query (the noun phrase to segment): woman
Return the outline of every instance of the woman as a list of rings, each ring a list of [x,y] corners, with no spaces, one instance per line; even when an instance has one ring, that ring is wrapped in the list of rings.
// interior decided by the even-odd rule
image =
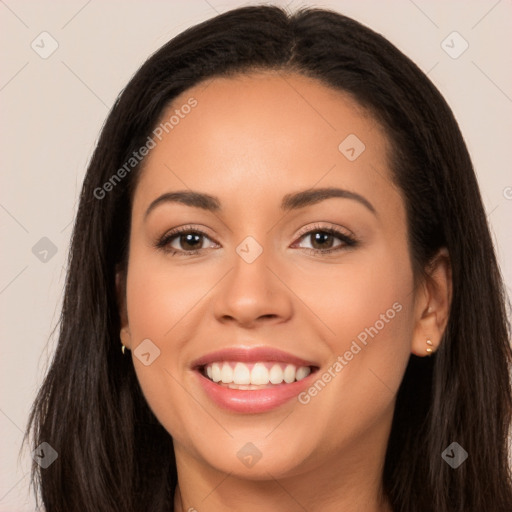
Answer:
[[[36,448],[46,441],[59,455],[48,468],[33,467],[46,511],[290,510],[435,511],[511,510],[512,488],[507,456],[507,437],[511,419],[510,349],[503,288],[472,164],[452,112],[426,76],[383,37],[339,13],[312,9],[289,15],[277,7],[261,6],[235,9],[185,31],[149,58],[126,87],[108,117],[85,178],[73,236],[58,348],[30,418]]]

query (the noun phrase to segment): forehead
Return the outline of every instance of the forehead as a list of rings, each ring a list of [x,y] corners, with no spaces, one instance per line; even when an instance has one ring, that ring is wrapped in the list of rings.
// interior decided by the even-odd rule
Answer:
[[[156,143],[146,159],[135,197],[136,202],[143,196],[153,196],[166,190],[190,188],[208,191],[220,196],[231,192],[257,199],[256,195],[278,190],[287,191],[317,186],[344,185],[349,188],[362,188],[368,190],[391,179],[387,163],[389,146],[386,135],[376,120],[347,93],[328,87],[313,79],[296,74],[266,71],[225,78],[215,78],[188,89],[175,99],[164,112],[152,136]]]

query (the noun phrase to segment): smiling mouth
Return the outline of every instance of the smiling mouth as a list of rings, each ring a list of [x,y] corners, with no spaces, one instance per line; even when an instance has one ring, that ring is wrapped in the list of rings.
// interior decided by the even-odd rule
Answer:
[[[201,374],[212,382],[220,386],[231,389],[246,390],[258,390],[280,386],[297,382],[307,377],[319,369],[314,366],[298,366],[293,364],[281,362],[269,362],[265,361],[252,363],[233,361],[218,361],[201,366],[197,369]]]

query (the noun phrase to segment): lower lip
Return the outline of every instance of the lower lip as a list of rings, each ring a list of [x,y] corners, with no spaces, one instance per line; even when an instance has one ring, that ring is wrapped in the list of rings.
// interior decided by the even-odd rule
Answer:
[[[282,384],[258,390],[241,390],[231,389],[217,384],[212,381],[197,371],[200,382],[207,395],[220,407],[236,412],[243,413],[259,413],[269,411],[282,405],[300,394],[303,390],[309,386],[312,378],[316,372],[311,373],[308,377],[290,384]]]

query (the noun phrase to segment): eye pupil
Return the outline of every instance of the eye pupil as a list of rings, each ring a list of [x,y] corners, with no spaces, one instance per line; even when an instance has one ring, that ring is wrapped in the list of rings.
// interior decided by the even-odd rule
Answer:
[[[320,249],[327,247],[331,247],[332,245],[332,235],[329,233],[319,231],[314,234],[313,239],[314,237],[314,241],[313,245],[317,243],[320,243],[321,245]],[[326,239],[330,238],[331,239],[331,243],[327,245],[328,244],[325,244]]]
[[[198,234],[188,233],[189,234],[181,235],[180,240],[180,242],[185,249],[185,244],[191,245],[192,250],[193,249],[197,248],[197,243],[194,246],[194,240],[193,240],[195,237],[195,242],[199,242],[202,235]]]

